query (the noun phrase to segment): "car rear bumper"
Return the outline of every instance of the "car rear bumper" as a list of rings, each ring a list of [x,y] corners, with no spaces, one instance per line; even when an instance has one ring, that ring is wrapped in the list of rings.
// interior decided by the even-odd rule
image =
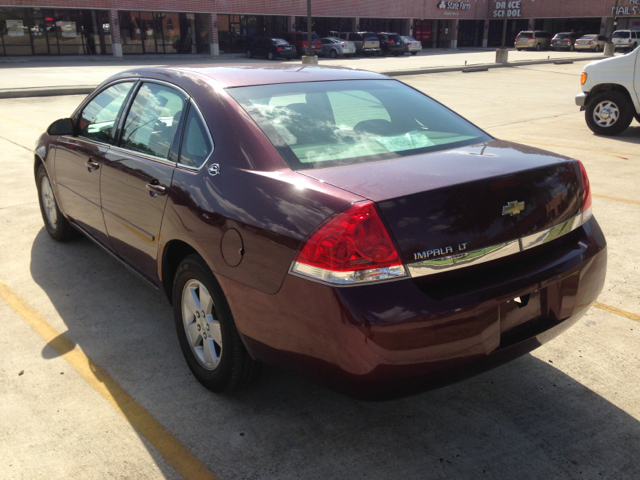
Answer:
[[[345,47],[337,50],[339,55],[349,55],[357,53],[355,47],[351,48],[349,48]]]
[[[590,308],[603,287],[606,270],[606,242],[593,216],[588,223],[564,237],[539,248],[539,255],[521,256],[516,264],[501,266],[497,260],[491,269],[467,271],[464,278],[412,279],[350,288],[334,288],[289,275],[276,295],[262,294],[224,278],[220,281],[229,301],[239,331],[251,355],[257,359],[283,368],[297,370],[326,386],[357,398],[379,400],[409,395],[455,382],[499,365],[531,351],[559,334],[580,319]]]
[[[575,44],[575,49],[578,50],[594,50],[597,44],[587,45]]]

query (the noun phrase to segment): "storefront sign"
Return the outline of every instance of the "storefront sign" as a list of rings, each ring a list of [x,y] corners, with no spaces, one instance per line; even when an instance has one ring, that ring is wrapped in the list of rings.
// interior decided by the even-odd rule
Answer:
[[[624,6],[612,7],[611,12],[612,15],[620,16],[627,15],[636,15],[640,14],[640,0],[629,0],[629,6]]]
[[[469,10],[471,9],[471,5],[472,4],[468,3],[449,1],[442,0],[439,4],[438,7],[439,9],[454,10]]]
[[[8,36],[24,36],[23,20],[6,20],[6,25],[8,32]]]
[[[516,0],[514,1],[496,1],[496,5],[493,14],[493,18],[514,18],[522,16],[521,9],[521,0]]]
[[[76,23],[74,22],[61,21],[60,24],[61,33],[62,37],[73,38],[77,36],[76,29]]]

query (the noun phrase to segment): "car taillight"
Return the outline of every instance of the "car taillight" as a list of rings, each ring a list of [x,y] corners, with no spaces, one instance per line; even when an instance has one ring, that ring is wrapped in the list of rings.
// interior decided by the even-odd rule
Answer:
[[[586,43],[590,45],[593,44],[593,41],[591,40]]]
[[[564,39],[564,42],[568,42],[571,40],[569,39]]]
[[[392,40],[388,40],[387,42],[388,44],[392,44],[395,42]]]
[[[277,51],[279,51],[279,52],[283,50],[282,47],[277,47]]]
[[[398,278],[408,276],[396,248],[384,225],[371,201],[363,201],[351,205],[347,209],[333,215],[313,231],[302,244],[295,257],[290,272],[321,281],[339,285],[346,285]]]
[[[629,38],[628,43],[631,43],[633,41],[630,39]]]
[[[527,39],[532,40],[536,37],[530,36],[528,37],[527,38]]]
[[[342,42],[341,47],[345,48],[343,47],[345,47],[347,46],[343,43]]]
[[[578,163],[580,168],[582,184],[582,223],[584,223],[591,217],[592,213],[592,200],[590,187],[590,183],[584,165],[578,159]]]

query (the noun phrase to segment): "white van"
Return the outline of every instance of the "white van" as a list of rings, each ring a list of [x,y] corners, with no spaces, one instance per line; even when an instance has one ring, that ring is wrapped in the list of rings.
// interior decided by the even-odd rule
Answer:
[[[585,112],[586,123],[593,132],[600,135],[617,135],[628,127],[635,116],[636,120],[640,123],[640,49],[636,48],[633,52],[626,55],[618,56],[590,63],[584,67],[581,78],[582,92],[576,96],[575,101]]]
[[[612,42],[615,46],[616,50],[620,49],[624,49],[633,50],[637,47],[640,42],[640,32],[633,30],[618,30],[613,32],[612,37]]]

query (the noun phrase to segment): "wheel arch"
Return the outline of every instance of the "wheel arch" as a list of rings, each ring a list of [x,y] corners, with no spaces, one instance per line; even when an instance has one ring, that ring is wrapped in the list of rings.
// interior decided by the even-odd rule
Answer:
[[[630,104],[635,106],[632,97],[627,89],[623,86],[619,84],[609,83],[605,83],[594,86],[588,94],[585,102],[585,106],[589,104],[594,97],[598,94],[607,91],[617,91],[621,93],[629,100]]]
[[[161,275],[162,286],[165,294],[171,304],[173,304],[173,286],[175,274],[180,263],[188,256],[192,254],[200,254],[196,249],[184,241],[176,239],[169,242],[165,245],[162,252]]]

